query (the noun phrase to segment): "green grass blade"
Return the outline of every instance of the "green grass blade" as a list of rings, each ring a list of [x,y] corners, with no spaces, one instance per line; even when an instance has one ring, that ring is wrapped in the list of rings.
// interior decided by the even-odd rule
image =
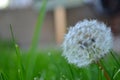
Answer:
[[[120,69],[114,74],[113,78],[114,80],[119,73],[120,73]]]
[[[35,49],[37,49],[38,44],[41,30],[44,19],[45,15],[46,9],[47,0],[43,0],[43,3],[39,13],[36,25],[34,33],[32,40],[32,43],[30,47],[30,51],[35,51]]]
[[[8,79],[7,75],[3,72],[1,70],[0,75],[0,80],[8,80]]]
[[[75,79],[73,73],[72,69],[69,63],[68,66],[70,73],[71,80],[74,80]]]
[[[40,12],[38,16],[37,24],[36,25],[34,34],[32,39],[32,43],[30,47],[30,49],[28,53],[30,54],[28,62],[28,66],[26,76],[26,80],[32,80],[32,76],[35,64],[35,63],[37,56],[35,53],[37,52],[35,52],[38,46],[39,39],[40,35],[39,35],[41,31],[41,29],[45,15],[46,9],[47,0],[43,0],[43,2],[42,6],[40,10]]]
[[[18,72],[20,79],[20,80],[24,80],[24,75],[25,71],[23,66],[22,63],[21,54],[20,56],[21,53],[18,45],[16,43],[15,47],[17,55],[18,63]]]
[[[116,54],[112,49],[110,52],[112,56],[120,68],[120,62],[119,62],[114,54]]]
[[[115,66],[112,73],[112,80],[114,76],[116,72],[116,70],[117,68]]]
[[[12,38],[13,44],[14,42],[14,47],[16,43],[15,40],[13,32],[12,25],[10,23],[10,30]]]
[[[21,74],[19,76],[20,80],[23,80],[24,79],[23,75],[24,75],[23,71],[23,67],[22,63],[20,50],[17,44],[16,43],[13,32],[12,26],[10,24],[10,29],[12,38],[14,45],[17,57],[18,69],[18,71],[19,69],[18,74]]]
[[[101,71],[99,66],[97,66],[98,72],[98,80],[101,80]]]

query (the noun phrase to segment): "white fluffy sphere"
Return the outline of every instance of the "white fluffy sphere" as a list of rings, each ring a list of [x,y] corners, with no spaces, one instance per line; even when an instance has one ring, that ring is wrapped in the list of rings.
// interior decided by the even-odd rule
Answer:
[[[101,58],[106,54],[107,54],[112,47],[112,36],[111,29],[104,24],[104,23],[96,21],[97,20],[84,20],[82,21],[77,23],[74,27],[70,27],[69,31],[68,32],[65,36],[64,41],[62,45],[63,51],[63,56],[65,56],[65,57],[68,61],[70,63],[77,65],[79,67],[83,67],[88,65],[93,62],[95,62],[99,60]]]

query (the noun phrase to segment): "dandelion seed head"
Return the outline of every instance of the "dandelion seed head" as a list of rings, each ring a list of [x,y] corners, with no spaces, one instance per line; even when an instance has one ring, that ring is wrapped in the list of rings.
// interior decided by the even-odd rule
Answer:
[[[95,62],[99,60],[101,58],[106,54],[107,54],[112,47],[112,36],[111,29],[104,24],[105,23],[99,22],[96,20],[84,20],[82,21],[77,23],[74,27],[70,27],[67,34],[65,35],[63,45],[62,43],[63,52],[63,56],[65,56],[65,57],[68,61],[70,63],[77,65],[79,67],[87,66],[89,64],[93,62]]]

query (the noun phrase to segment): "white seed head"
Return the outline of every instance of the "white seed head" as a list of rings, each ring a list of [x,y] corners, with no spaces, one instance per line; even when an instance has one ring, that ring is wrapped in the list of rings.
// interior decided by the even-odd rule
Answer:
[[[77,23],[74,27],[70,27],[68,32],[65,36],[64,41],[62,45],[63,51],[63,56],[65,56],[65,57],[68,61],[70,63],[77,65],[79,67],[83,67],[88,65],[93,62],[95,62],[99,60],[101,58],[106,54],[107,54],[112,47],[112,36],[111,29],[104,24],[104,23],[96,21],[97,20],[84,20],[82,21]]]

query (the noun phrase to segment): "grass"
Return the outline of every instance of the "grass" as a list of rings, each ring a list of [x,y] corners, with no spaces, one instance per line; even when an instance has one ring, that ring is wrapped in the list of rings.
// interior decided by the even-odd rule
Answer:
[[[104,70],[99,66],[95,64],[92,64],[88,66],[83,68],[79,68],[74,65],[68,63],[64,57],[60,55],[62,53],[61,49],[56,49],[46,50],[48,51],[41,50],[37,51],[38,46],[39,34],[41,30],[42,24],[44,20],[46,6],[47,0],[43,0],[43,6],[41,7],[40,14],[37,21],[34,34],[33,36],[32,43],[30,47],[29,51],[25,52],[21,51],[15,41],[14,34],[14,30],[12,30],[12,26],[10,26],[11,34],[13,40],[12,41],[8,41],[2,40],[0,42],[0,80],[106,80],[106,76],[105,78],[104,73],[105,72],[109,75],[110,79],[111,80],[120,80],[120,56],[115,53],[116,52],[110,51],[112,52],[104,57],[106,58],[101,59],[100,62]]]
[[[62,51],[60,50],[50,50],[48,51],[40,51],[36,52],[35,56],[37,56],[36,59],[35,63],[34,61],[34,66],[35,66],[32,70],[32,75],[30,79],[31,80],[106,80],[103,73],[99,68],[97,65],[93,64],[84,68],[79,68],[74,65],[68,64],[68,63],[61,55]],[[20,71],[20,69],[17,56],[15,50],[11,48],[11,50],[7,51],[4,49],[0,55],[0,80],[22,80],[20,79],[27,80],[21,76],[19,69]],[[105,57],[105,58],[101,60],[102,63],[106,69],[111,78],[111,80],[120,80],[120,72],[119,74],[120,67],[111,54],[110,54],[106,56]],[[23,72],[24,76],[23,77],[26,77],[26,73],[28,66],[26,64],[29,62],[25,59],[27,59],[28,55],[27,53],[23,53],[21,57],[21,61],[24,68]],[[120,59],[120,57],[116,58],[119,59]]]

